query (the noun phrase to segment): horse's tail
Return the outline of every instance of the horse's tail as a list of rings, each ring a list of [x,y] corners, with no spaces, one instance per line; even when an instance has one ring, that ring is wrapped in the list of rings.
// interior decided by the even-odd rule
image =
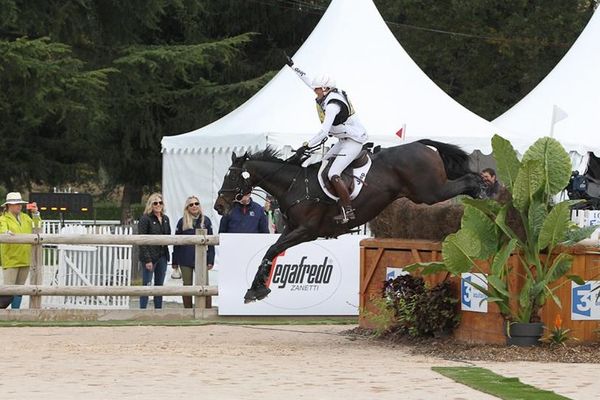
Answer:
[[[443,162],[448,179],[453,180],[473,172],[469,166],[469,155],[459,147],[455,145],[435,141],[427,139],[417,141],[427,146],[431,146],[436,148]]]

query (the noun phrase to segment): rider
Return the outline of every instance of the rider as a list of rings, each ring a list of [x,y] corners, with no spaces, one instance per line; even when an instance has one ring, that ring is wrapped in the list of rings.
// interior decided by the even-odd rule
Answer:
[[[324,161],[335,157],[327,175],[339,196],[342,213],[334,218],[337,222],[346,223],[350,220],[355,219],[354,211],[351,205],[350,195],[340,176],[345,168],[358,156],[362,149],[363,145],[367,140],[366,130],[356,115],[353,107],[346,93],[336,87],[335,81],[329,75],[320,75],[311,79],[304,71],[294,66],[293,71],[316,93],[317,112],[322,123],[320,131],[309,141],[303,143],[303,147],[299,151],[318,145],[329,136],[333,136],[339,139],[323,157]],[[288,57],[288,65],[293,68],[293,61]]]

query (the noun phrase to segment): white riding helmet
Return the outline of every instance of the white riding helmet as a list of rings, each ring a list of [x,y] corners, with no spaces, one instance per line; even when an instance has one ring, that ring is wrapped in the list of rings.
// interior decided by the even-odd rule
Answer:
[[[317,76],[313,78],[312,85],[313,89],[320,88],[335,88],[336,86],[336,81],[330,75],[326,74],[322,74]]]

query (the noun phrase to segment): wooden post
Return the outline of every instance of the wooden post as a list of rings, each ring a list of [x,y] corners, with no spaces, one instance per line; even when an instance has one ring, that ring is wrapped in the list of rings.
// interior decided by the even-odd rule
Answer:
[[[207,245],[195,245],[195,273],[194,284],[197,286],[204,286],[208,285],[207,253]],[[194,300],[194,309],[201,312],[208,307],[210,308],[210,296],[203,297],[201,296],[196,296]],[[207,236],[207,229],[196,229],[196,235]]]
[[[43,265],[44,267],[43,252],[41,241],[37,241],[31,248],[30,280],[30,285],[43,285]],[[30,296],[30,302],[29,309],[40,309],[41,307],[42,298],[41,295]],[[33,227],[33,233],[37,235],[41,233],[41,227]]]

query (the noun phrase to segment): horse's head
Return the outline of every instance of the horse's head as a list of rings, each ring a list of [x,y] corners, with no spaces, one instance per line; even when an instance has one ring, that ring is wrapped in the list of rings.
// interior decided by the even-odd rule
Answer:
[[[237,157],[235,153],[232,154],[232,164],[229,168],[224,178],[222,186],[218,193],[218,196],[213,207],[219,215],[228,214],[234,201],[240,201],[243,196],[251,193],[252,189],[251,177],[248,171],[244,167],[244,163],[250,158],[247,152],[242,157]]]

